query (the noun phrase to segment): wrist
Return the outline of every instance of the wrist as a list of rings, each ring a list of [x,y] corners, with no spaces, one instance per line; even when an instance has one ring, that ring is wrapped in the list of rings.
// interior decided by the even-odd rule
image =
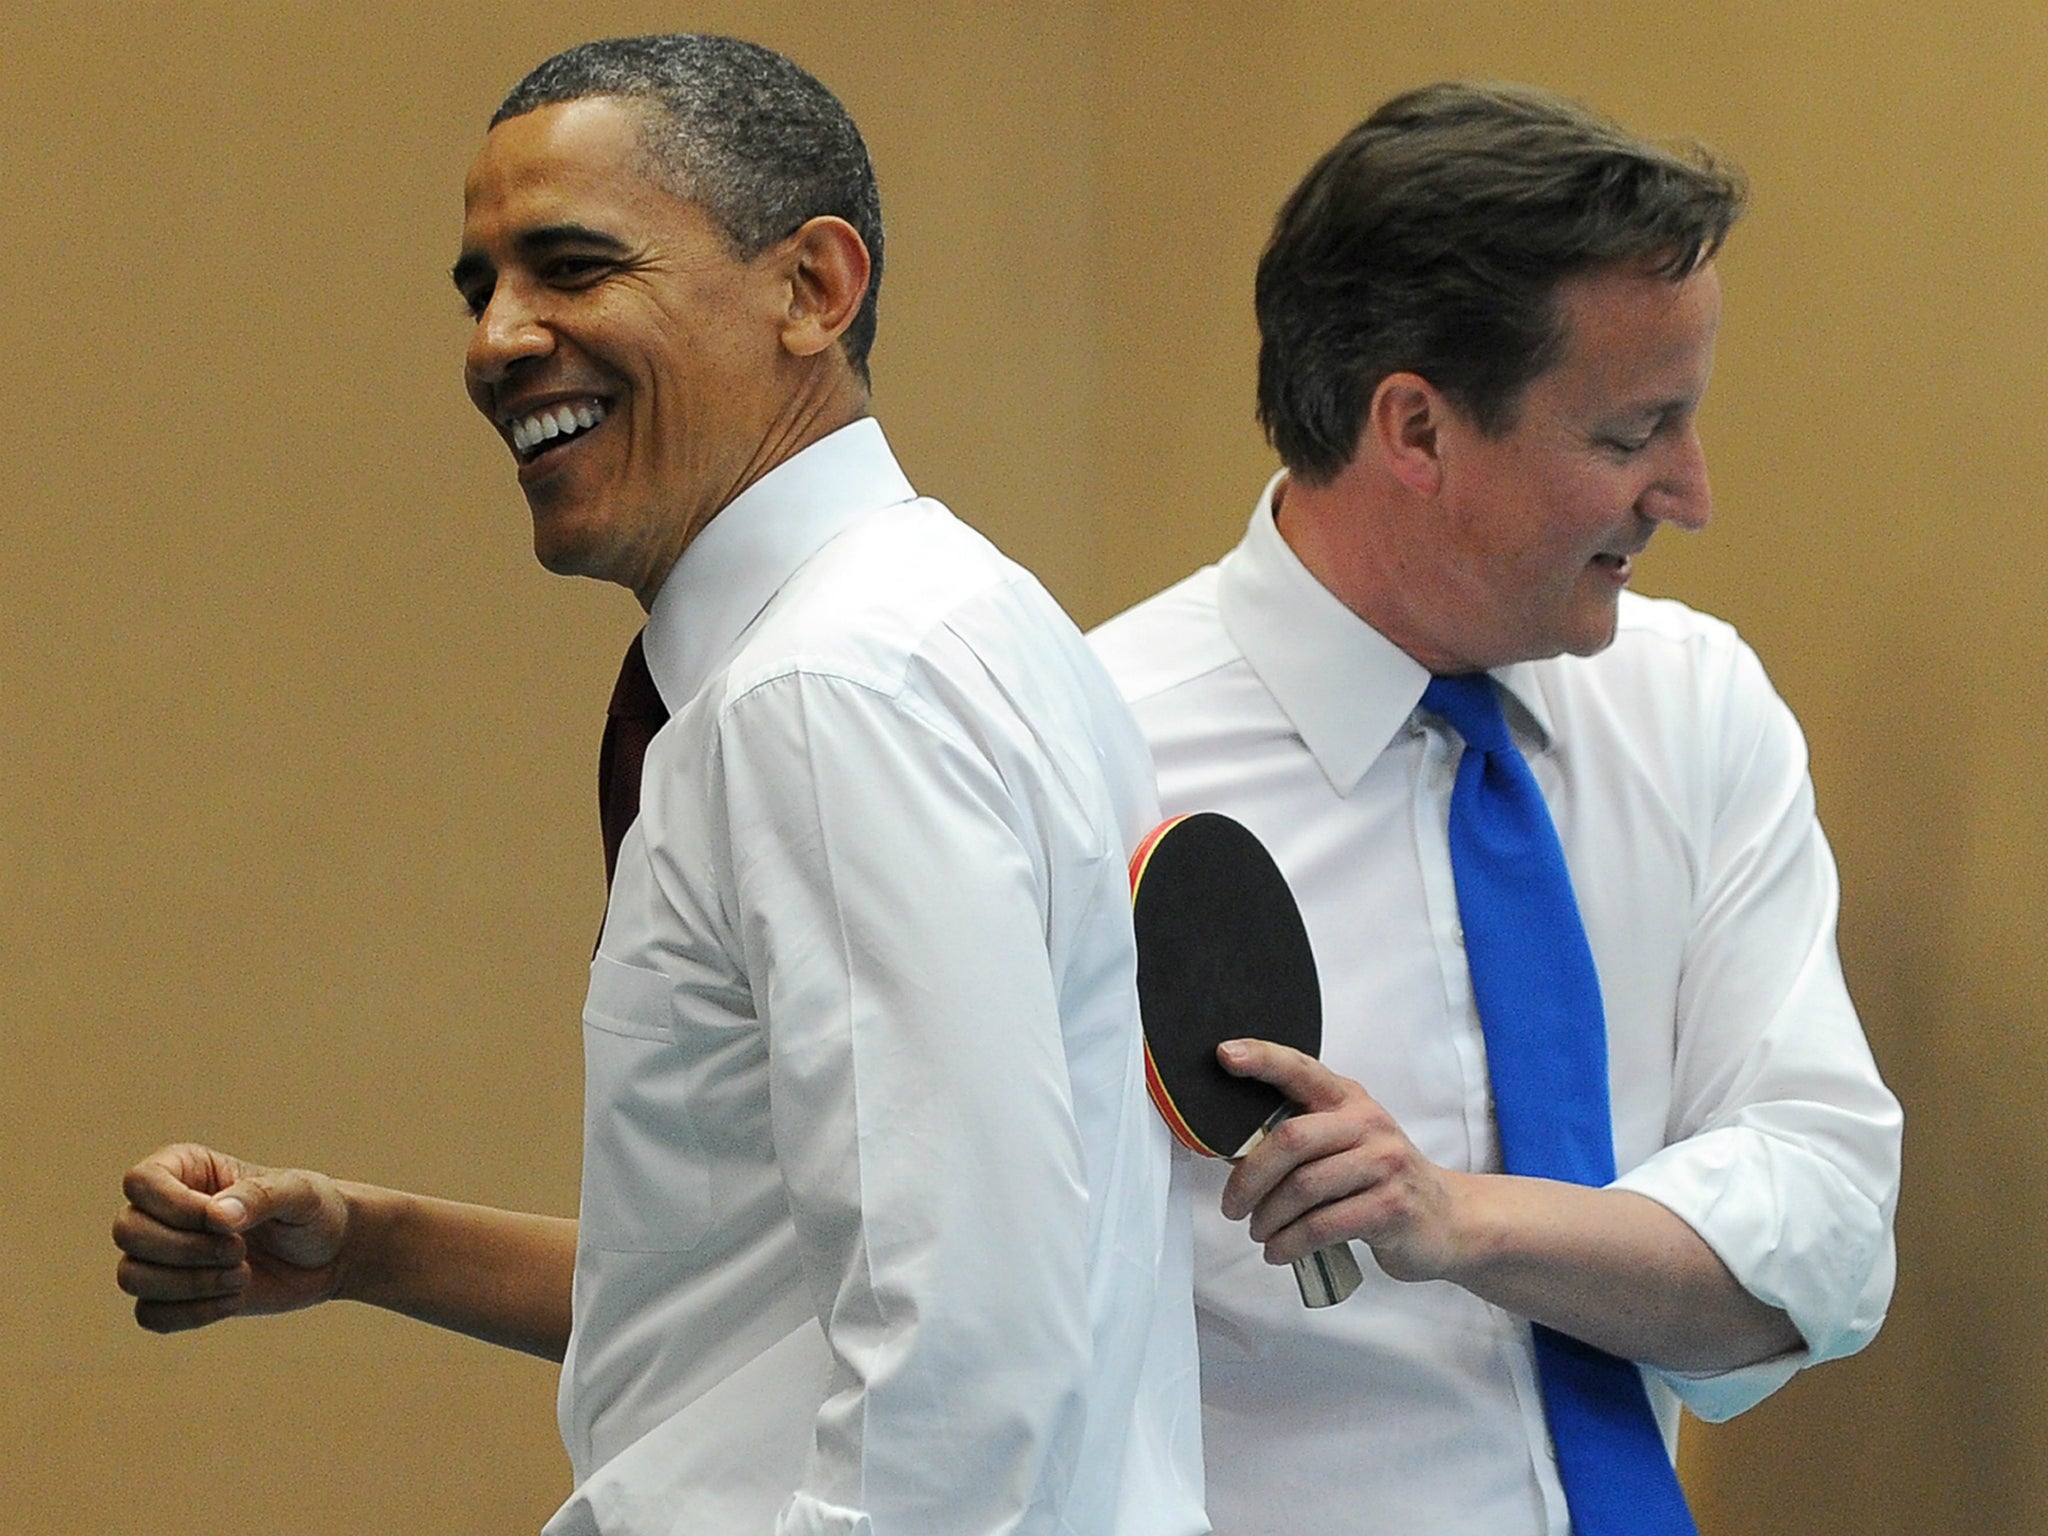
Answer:
[[[394,1257],[401,1245],[398,1239],[407,1217],[406,1207],[411,1197],[399,1191],[339,1179],[334,1183],[343,1207],[342,1236],[335,1260],[336,1282],[332,1297],[388,1307],[394,1287]]]
[[[1443,1170],[1444,1207],[1432,1274],[1426,1278],[1446,1280],[1470,1290],[1483,1290],[1489,1277],[1516,1263],[1524,1245],[1526,1216],[1516,1186],[1529,1182],[1509,1175]]]

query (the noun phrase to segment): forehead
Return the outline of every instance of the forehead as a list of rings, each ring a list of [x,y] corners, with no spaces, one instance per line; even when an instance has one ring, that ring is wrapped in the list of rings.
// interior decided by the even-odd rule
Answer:
[[[591,98],[541,107],[492,127],[464,182],[464,250],[481,249],[506,236],[539,226],[580,222],[598,227],[678,217],[688,205],[648,179],[639,168],[643,163],[638,115],[633,107],[612,98]]]

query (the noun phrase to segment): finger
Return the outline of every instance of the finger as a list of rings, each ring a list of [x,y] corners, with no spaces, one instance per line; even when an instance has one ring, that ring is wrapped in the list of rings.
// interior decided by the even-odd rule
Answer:
[[[1316,1206],[1263,1239],[1263,1256],[1270,1265],[1285,1265],[1338,1242],[1351,1239],[1373,1224],[1374,1195],[1368,1192],[1345,1199]]]
[[[1320,1127],[1312,1121],[1300,1126],[1301,1150],[1292,1154],[1279,1179],[1261,1177],[1256,1185],[1249,1178],[1240,1198],[1251,1196],[1248,1211],[1252,1239],[1263,1242],[1282,1229],[1325,1206],[1380,1190],[1396,1168],[1385,1142],[1358,1142],[1336,1117],[1324,1116]],[[1267,1171],[1254,1169],[1255,1177]]]
[[[1354,1207],[1363,1200],[1379,1198],[1386,1184],[1387,1168],[1382,1160],[1357,1151],[1308,1161],[1296,1167],[1251,1210],[1248,1231],[1253,1240],[1266,1244],[1288,1228],[1309,1219],[1320,1220],[1321,1214],[1339,1204]]]
[[[125,1293],[144,1301],[176,1303],[237,1297],[251,1284],[252,1272],[246,1264],[223,1268],[184,1268],[155,1265],[124,1256],[117,1265],[117,1286]]]
[[[1361,1131],[1351,1121],[1328,1113],[1300,1114],[1291,1115],[1267,1132],[1250,1153],[1238,1161],[1225,1186],[1222,1210],[1227,1219],[1243,1219],[1287,1181],[1300,1181],[1305,1169],[1359,1144]]]
[[[1302,1109],[1312,1112],[1336,1107],[1343,1102],[1349,1089],[1356,1086],[1307,1054],[1276,1043],[1253,1039],[1240,1039],[1223,1043],[1217,1050],[1218,1061],[1233,1075],[1258,1079],[1277,1088]]]
[[[1286,1185],[1253,1216],[1252,1234],[1264,1241],[1270,1261],[1281,1264],[1341,1240],[1356,1239],[1369,1247],[1381,1268],[1394,1279],[1415,1280],[1441,1277],[1458,1231],[1459,1189],[1469,1189],[1475,1176],[1448,1174],[1405,1146],[1329,1159],[1309,1170],[1315,1176],[1331,1170],[1336,1177],[1310,1186],[1322,1198],[1288,1203],[1296,1193]]]
[[[146,1330],[161,1334],[188,1331],[237,1315],[243,1308],[243,1299],[239,1294],[191,1302],[165,1302],[139,1299],[134,1306],[135,1321]]]
[[[186,1268],[226,1268],[241,1263],[246,1253],[246,1242],[238,1235],[183,1229],[165,1224],[131,1205],[116,1216],[112,1230],[114,1244],[124,1253],[140,1261]]]
[[[189,1143],[165,1147],[128,1170],[123,1179],[123,1192],[134,1207],[169,1225],[194,1230],[204,1229],[209,1201],[214,1192],[231,1183],[240,1170],[208,1149]]]

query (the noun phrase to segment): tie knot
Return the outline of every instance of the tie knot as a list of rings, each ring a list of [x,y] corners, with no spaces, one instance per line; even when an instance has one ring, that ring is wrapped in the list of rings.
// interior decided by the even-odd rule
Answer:
[[[1485,754],[1507,750],[1512,744],[1494,685],[1485,672],[1434,677],[1426,688],[1420,704],[1452,724],[1468,746]]]

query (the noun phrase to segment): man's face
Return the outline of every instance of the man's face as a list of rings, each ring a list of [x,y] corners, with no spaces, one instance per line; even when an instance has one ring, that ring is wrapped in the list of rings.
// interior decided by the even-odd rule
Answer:
[[[741,262],[704,210],[669,193],[640,174],[635,110],[613,99],[594,98],[536,109],[492,129],[466,180],[463,239],[454,279],[476,321],[464,362],[467,393],[511,448],[532,515],[536,555],[549,570],[619,581],[649,603],[669,569],[704,523],[758,474],[790,393],[790,359],[779,343],[779,278],[767,261]]]
[[[1439,435],[1444,519],[1432,532],[1438,576],[1439,660],[1474,669],[1565,653],[1589,656],[1614,638],[1619,594],[1630,578],[1633,561],[1663,522],[1697,530],[1710,516],[1709,482],[1694,419],[1710,373],[1720,303],[1717,277],[1710,263],[1679,283],[1629,267],[1604,268],[1567,279],[1558,290],[1558,312],[1567,343],[1564,358],[1528,386],[1514,427],[1490,439],[1455,410]]]

